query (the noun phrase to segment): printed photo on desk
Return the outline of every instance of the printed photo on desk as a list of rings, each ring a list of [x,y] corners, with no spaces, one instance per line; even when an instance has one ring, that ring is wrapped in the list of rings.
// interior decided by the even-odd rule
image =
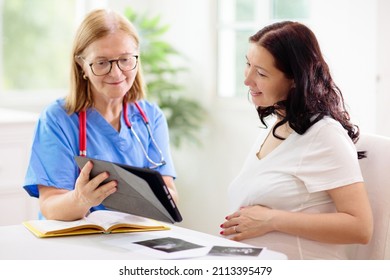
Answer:
[[[205,247],[203,246],[186,241],[182,239],[169,237],[165,237],[163,238],[159,238],[148,240],[147,240],[136,242],[133,243],[136,244],[148,247],[152,249],[162,251],[168,253],[194,249],[199,248]]]
[[[32,220],[23,222],[23,225],[38,237],[49,237],[64,236],[88,234],[106,233],[114,233],[137,232],[149,231],[168,230],[170,228],[162,224],[157,221],[142,217],[120,212],[108,210],[98,210],[91,213],[86,217],[82,219],[74,221],[42,220]]]
[[[138,232],[140,233],[125,234],[111,238],[107,238],[100,242],[107,248],[119,248],[121,252],[131,254],[136,253],[139,259],[163,259],[168,260],[191,259],[195,258],[198,259],[245,259],[250,260],[274,258],[271,252],[264,247],[254,247],[227,239],[198,232],[172,225],[172,229],[168,231]],[[287,259],[282,255],[275,258],[278,259]]]

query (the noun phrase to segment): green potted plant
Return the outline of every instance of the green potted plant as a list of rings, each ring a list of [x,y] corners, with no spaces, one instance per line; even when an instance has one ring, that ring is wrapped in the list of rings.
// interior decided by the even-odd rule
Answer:
[[[172,59],[183,59],[183,56],[168,42],[164,41],[162,37],[169,29],[169,25],[162,25],[160,21],[160,16],[149,16],[145,14],[137,14],[130,8],[126,8],[124,14],[133,23],[139,33],[141,44],[141,61],[146,82],[148,99],[157,103],[164,112],[167,118],[170,134],[172,144],[176,147],[180,147],[184,139],[189,140],[192,142],[200,143],[199,139],[195,135],[200,128],[206,112],[199,102],[190,98],[184,96],[185,89],[183,85],[179,83],[177,76],[181,73],[187,71],[187,67],[175,66],[171,63]]]

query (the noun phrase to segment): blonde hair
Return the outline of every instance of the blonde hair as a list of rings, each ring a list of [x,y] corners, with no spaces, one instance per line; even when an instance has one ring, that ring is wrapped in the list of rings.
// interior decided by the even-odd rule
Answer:
[[[118,30],[124,31],[129,36],[133,38],[139,48],[139,37],[134,25],[123,16],[116,12],[109,10],[99,9],[88,13],[76,32],[71,55],[71,66],[70,91],[68,95],[65,99],[65,108],[69,114],[89,108],[93,106],[93,101],[89,86],[89,81],[83,78],[84,73],[81,67],[77,62],[77,59],[91,43]],[[144,86],[140,61],[138,61],[138,66],[136,76],[133,85],[124,97],[124,102],[133,102],[144,98],[146,94]]]

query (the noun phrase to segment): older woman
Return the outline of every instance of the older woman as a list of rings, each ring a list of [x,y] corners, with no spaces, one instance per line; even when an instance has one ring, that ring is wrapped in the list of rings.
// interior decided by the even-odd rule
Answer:
[[[174,182],[175,172],[170,153],[167,123],[162,111],[155,105],[145,100],[144,86],[141,73],[139,39],[134,26],[124,17],[113,11],[97,10],[88,13],[77,32],[73,46],[71,70],[71,86],[69,94],[65,99],[59,99],[47,107],[42,113],[38,122],[33,143],[30,162],[25,181],[24,187],[31,196],[39,197],[40,207],[43,216],[50,219],[71,220],[82,218],[90,211],[102,208],[101,202],[108,196],[116,191],[116,182],[112,181],[99,186],[108,176],[105,171],[94,178],[88,178],[93,166],[90,161],[80,172],[73,156],[80,154],[99,159],[135,166],[156,168],[161,174],[173,197],[178,199]]]

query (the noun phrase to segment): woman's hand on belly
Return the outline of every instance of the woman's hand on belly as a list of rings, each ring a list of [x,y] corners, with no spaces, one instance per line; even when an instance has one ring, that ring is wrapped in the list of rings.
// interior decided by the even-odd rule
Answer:
[[[267,207],[262,206],[258,205],[243,207],[239,210],[230,215],[225,218],[226,220],[220,227],[222,228],[221,235],[228,236],[233,235],[230,239],[237,241],[264,235],[269,232],[273,231],[272,222],[273,210]]]

